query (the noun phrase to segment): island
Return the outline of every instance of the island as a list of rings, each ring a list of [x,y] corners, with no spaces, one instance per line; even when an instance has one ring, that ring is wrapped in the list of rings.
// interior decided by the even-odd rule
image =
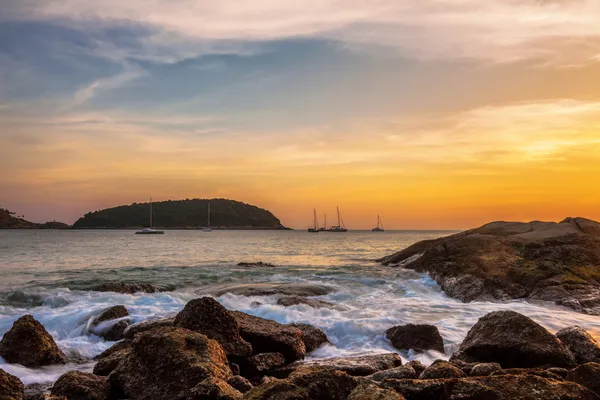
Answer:
[[[196,229],[208,226],[208,209],[210,201],[210,224],[213,229],[266,230],[281,230],[288,229],[269,211],[256,206],[237,201],[218,198],[220,199],[200,199],[170,200],[152,203],[153,226],[163,229]],[[134,203],[133,204],[120,206],[87,213],[73,224],[73,229],[131,229],[149,226],[150,203]]]
[[[0,229],[66,229],[70,226],[62,222],[54,221],[43,223],[36,223],[25,220],[23,217],[16,216],[16,213],[12,212],[7,209],[0,208]]]

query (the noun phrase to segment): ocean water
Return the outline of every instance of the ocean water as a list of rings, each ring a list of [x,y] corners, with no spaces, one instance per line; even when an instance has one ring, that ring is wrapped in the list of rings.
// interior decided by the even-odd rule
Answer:
[[[402,269],[381,266],[373,260],[404,248],[418,241],[447,235],[451,232],[420,231],[323,233],[312,234],[302,231],[167,231],[165,235],[134,235],[132,231],[90,231],[0,231],[0,336],[9,330],[15,320],[26,313],[31,314],[44,325],[71,360],[67,365],[33,369],[7,363],[0,358],[0,368],[19,377],[25,384],[54,382],[63,372],[74,369],[89,371],[94,367],[93,357],[113,344],[89,332],[90,320],[108,306],[125,304],[135,322],[173,316],[190,300],[206,293],[216,286],[246,283],[310,283],[332,286],[335,292],[318,298],[335,304],[335,308],[314,308],[304,305],[285,307],[276,304],[278,296],[249,297],[226,294],[216,298],[225,307],[285,323],[302,322],[317,326],[326,332],[332,344],[324,346],[309,355],[313,359],[351,355],[360,355],[396,351],[384,337],[385,330],[397,324],[416,323],[435,324],[445,340],[445,353],[430,352],[419,354],[399,352],[405,360],[418,359],[427,364],[438,358],[449,358],[479,317],[496,310],[511,309],[529,316],[553,332],[566,326],[580,325],[600,340],[600,317],[583,315],[549,303],[531,303],[524,301],[462,303],[446,296],[428,275]],[[172,286],[172,292],[129,295],[88,291],[90,287],[106,281],[132,281]],[[248,268],[236,266],[241,261],[262,261],[272,263],[277,267]]]

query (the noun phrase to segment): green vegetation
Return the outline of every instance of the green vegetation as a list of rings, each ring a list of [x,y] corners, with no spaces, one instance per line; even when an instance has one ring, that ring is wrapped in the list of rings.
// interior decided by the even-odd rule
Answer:
[[[277,218],[269,211],[237,201],[222,199],[211,199],[210,203],[211,209],[211,226],[216,228],[233,229],[285,229]],[[187,200],[155,202],[152,204],[153,212],[153,226],[161,228],[197,228],[207,226],[207,213],[209,200],[203,199],[185,199]],[[74,223],[73,228],[137,228],[149,225],[149,203],[134,203],[128,206],[121,206],[88,213]]]
[[[65,229],[69,227],[68,225],[57,221],[48,222],[41,224],[31,222],[24,219],[24,216],[16,216],[16,214],[6,209],[0,208],[0,229]]]

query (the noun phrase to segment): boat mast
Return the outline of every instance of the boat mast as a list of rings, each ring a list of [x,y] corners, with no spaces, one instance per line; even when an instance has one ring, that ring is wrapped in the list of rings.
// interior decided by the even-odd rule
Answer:
[[[340,215],[339,206],[337,208],[338,225],[338,227],[341,227],[341,219]]]
[[[152,211],[152,199],[150,196],[150,228],[154,227],[153,226],[152,215],[153,214]]]
[[[314,229],[317,230],[318,228],[318,223],[317,218],[316,209],[312,210],[314,211],[314,220],[313,218]]]
[[[208,219],[207,217],[208,221],[206,222],[208,222],[207,227],[210,227],[210,200],[208,202]]]
[[[324,229],[327,229],[327,221],[326,212],[324,215]]]

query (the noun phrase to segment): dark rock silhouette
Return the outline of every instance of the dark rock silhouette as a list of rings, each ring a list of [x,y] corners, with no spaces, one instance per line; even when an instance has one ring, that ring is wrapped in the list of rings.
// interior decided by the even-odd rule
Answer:
[[[397,349],[404,350],[412,349],[418,352],[433,350],[443,353],[444,349],[443,339],[436,326],[426,325],[406,324],[408,325],[396,326],[391,328],[386,331],[386,336]]]

